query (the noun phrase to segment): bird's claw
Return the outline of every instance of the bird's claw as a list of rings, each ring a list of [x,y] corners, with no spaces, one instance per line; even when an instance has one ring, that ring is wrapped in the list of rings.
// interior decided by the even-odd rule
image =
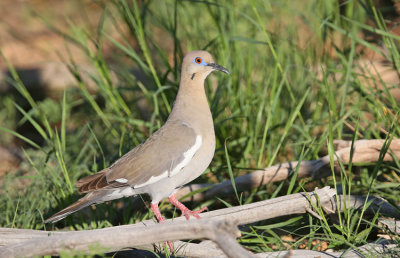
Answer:
[[[182,211],[182,215],[180,216],[185,216],[188,221],[190,218],[190,216],[196,217],[197,219],[201,219],[200,218],[199,214],[206,210],[208,210],[208,208],[206,207],[204,207],[198,210],[193,211],[188,209],[184,211]]]

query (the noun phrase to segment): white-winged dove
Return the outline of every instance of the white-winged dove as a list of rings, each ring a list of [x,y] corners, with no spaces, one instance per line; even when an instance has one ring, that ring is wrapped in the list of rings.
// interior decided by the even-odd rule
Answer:
[[[131,150],[109,167],[89,176],[80,179],[76,184],[79,189],[79,193],[87,193],[83,198],[45,220],[45,223],[54,223],[79,210],[90,205],[139,194],[149,194],[152,200],[151,207],[159,223],[165,220],[159,211],[158,204],[163,198],[169,197],[170,202],[178,208],[188,220],[191,215],[200,218],[198,214],[206,209],[206,207],[196,211],[191,211],[174,197],[174,193],[182,186],[200,176],[209,165],[213,157],[215,149],[215,138],[213,120],[207,100],[204,87],[204,80],[214,69],[229,74],[227,69],[215,63],[211,55],[205,51],[192,51],[183,58],[180,84],[175,103],[166,123],[143,143]]]

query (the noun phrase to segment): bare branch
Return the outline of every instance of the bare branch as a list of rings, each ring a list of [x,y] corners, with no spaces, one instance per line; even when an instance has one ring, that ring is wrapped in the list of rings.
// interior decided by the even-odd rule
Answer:
[[[57,232],[14,229],[0,229],[0,245],[6,245],[0,248],[0,257],[54,254],[58,253],[62,248],[87,251],[90,245],[97,243],[114,251],[129,247],[148,247],[152,243],[162,242],[167,240],[207,238],[213,241],[230,257],[246,257],[251,255],[239,245],[235,238],[240,235],[235,224],[243,225],[281,216],[307,213],[311,208],[314,212],[321,208],[328,214],[342,211],[345,207],[359,208],[364,206],[366,196],[338,197],[339,207],[337,210],[335,190],[326,187],[312,192],[299,193],[254,203],[212,211],[201,214],[202,220],[185,221],[184,217],[167,220],[165,224],[157,224],[152,220],[148,220],[135,224],[94,230],[67,232]],[[400,215],[394,207],[381,198],[371,197],[366,201],[370,204],[365,213],[378,211],[383,214],[399,218]],[[185,244],[182,248],[178,248],[178,254],[185,255],[189,252],[200,252],[191,245]],[[346,199],[346,206],[344,204]]]
[[[270,258],[313,258],[317,257],[322,258],[338,258],[343,257],[350,258],[373,257],[392,257],[400,252],[398,245],[387,242],[382,243],[372,243],[356,248],[348,250],[334,251],[326,250],[328,251],[319,251],[299,249],[300,250],[286,250],[270,252],[260,253],[255,254],[256,257]],[[218,249],[207,246],[209,245],[204,246],[203,242],[199,244],[180,242],[187,248],[185,253],[177,252],[177,255],[182,255],[186,257],[217,258],[224,258],[227,256]],[[127,250],[127,255],[137,258],[140,250]],[[147,257],[146,253],[139,257]]]
[[[313,258],[317,257],[324,258],[336,258],[343,257],[350,258],[373,257],[387,257],[383,255],[397,254],[400,250],[398,245],[392,244],[376,244],[372,243],[360,247],[356,249],[349,250],[337,252],[327,252],[308,250],[296,250],[280,251],[257,254],[258,257],[275,258],[288,258],[286,257],[295,258]]]
[[[240,246],[236,241],[236,237],[240,236],[240,232],[231,220],[195,220],[191,221],[168,222],[162,224],[138,227],[131,227],[132,225],[114,227],[110,228],[69,232],[59,232],[57,235],[47,231],[47,237],[40,237],[29,241],[25,241],[6,246],[0,248],[0,257],[22,257],[40,255],[57,254],[64,250],[89,251],[90,247],[95,244],[108,249],[115,250],[119,250],[128,247],[138,247],[152,243],[178,239],[207,238],[217,243],[228,257],[252,257],[252,254]]]
[[[400,221],[391,218],[389,219],[379,219],[379,223],[381,224],[388,230],[394,234],[398,234],[396,235],[400,236]]]
[[[330,162],[328,154],[318,160],[304,161],[300,162],[296,161],[279,164],[235,178],[236,187],[238,191],[245,191],[271,183],[286,180],[297,168],[297,178],[311,177],[316,178],[326,177],[332,174],[329,166]],[[359,140],[354,143],[352,160],[353,166],[361,165],[367,163],[373,163],[378,161],[380,153],[384,140]],[[227,196],[235,193],[230,180],[227,180],[213,186],[209,189],[203,192],[195,194],[189,198],[184,199],[184,201],[197,201],[208,200],[215,196]],[[335,158],[335,163],[339,159],[345,165],[350,162],[351,150],[351,141],[335,141],[334,144],[337,149]],[[400,139],[393,139],[390,145],[390,149],[383,158],[383,161],[393,161],[393,155],[400,159]],[[193,184],[182,188],[176,193],[176,197],[180,199],[194,191],[208,187],[212,184]]]

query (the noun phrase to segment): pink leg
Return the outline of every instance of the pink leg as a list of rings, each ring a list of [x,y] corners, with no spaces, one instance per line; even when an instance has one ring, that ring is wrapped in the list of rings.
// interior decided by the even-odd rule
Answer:
[[[163,216],[162,216],[158,207],[158,203],[151,203],[151,208],[157,219],[159,223],[163,223],[165,220]],[[169,241],[167,243],[169,247],[171,253],[174,253],[174,249],[173,248],[172,243],[173,242]]]
[[[200,219],[199,213],[204,212],[202,211],[209,209],[206,207],[204,207],[199,210],[195,211],[192,211],[187,208],[187,207],[177,200],[173,193],[169,198],[169,201],[175,206],[182,211],[182,216],[185,216],[188,221],[191,215],[192,216],[193,216],[199,219]]]
[[[159,223],[163,223],[165,220],[163,216],[161,214],[158,207],[158,203],[151,203],[151,208],[157,219]]]

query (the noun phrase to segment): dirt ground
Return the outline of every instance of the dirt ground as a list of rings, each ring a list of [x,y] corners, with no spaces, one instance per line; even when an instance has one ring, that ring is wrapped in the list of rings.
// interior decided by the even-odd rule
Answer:
[[[0,48],[4,55],[13,66],[20,68],[29,68],[34,67],[44,62],[55,61],[60,61],[59,55],[67,58],[67,45],[75,60],[79,63],[85,63],[81,50],[73,44],[67,42],[62,36],[51,29],[50,25],[66,34],[70,34],[71,30],[67,20],[68,19],[73,23],[90,31],[96,30],[96,25],[102,13],[101,7],[93,1],[80,1],[76,0],[66,1],[36,0],[29,1],[13,0],[2,0],[0,3]],[[0,58],[0,69],[6,69],[6,63]]]

